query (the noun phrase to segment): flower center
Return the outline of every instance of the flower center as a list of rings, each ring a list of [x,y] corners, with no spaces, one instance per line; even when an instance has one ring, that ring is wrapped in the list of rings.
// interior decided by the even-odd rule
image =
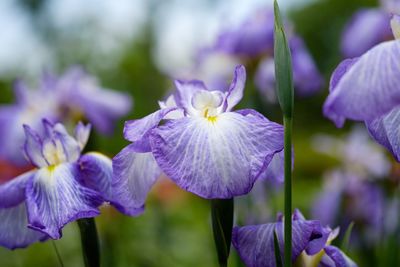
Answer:
[[[199,116],[206,118],[211,122],[215,122],[217,115],[221,113],[221,108],[223,101],[223,96],[222,92],[218,91],[214,91],[200,90],[195,93],[192,98],[192,105],[198,112]]]
[[[50,166],[57,165],[67,161],[63,146],[59,140],[54,140],[56,141],[49,141],[44,143],[43,148],[43,155],[47,161]]]

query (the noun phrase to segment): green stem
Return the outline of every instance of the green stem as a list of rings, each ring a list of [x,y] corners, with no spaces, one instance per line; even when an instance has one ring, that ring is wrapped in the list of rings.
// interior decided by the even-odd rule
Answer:
[[[214,239],[218,256],[219,266],[222,267],[227,267],[228,259],[230,251],[232,233],[233,221],[234,206],[234,202],[233,198],[229,199],[211,199],[211,206],[212,224]]]
[[[284,223],[284,267],[291,267],[292,238],[292,218],[291,220],[292,213],[292,154],[292,118],[290,117],[284,116],[284,164],[285,186],[285,196]]]
[[[94,218],[85,218],[77,220],[78,225],[80,230],[81,238],[82,249],[85,267],[100,267],[100,260],[99,243],[97,231],[95,222]]]

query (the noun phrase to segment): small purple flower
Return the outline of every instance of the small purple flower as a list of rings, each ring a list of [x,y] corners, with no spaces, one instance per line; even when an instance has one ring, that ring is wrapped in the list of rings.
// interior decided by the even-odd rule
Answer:
[[[272,122],[254,110],[248,109],[232,112],[232,108],[242,99],[246,76],[243,65],[235,68],[234,78],[228,91],[209,91],[202,81],[175,81],[177,91],[168,103],[177,105],[159,110],[142,119],[125,122],[124,137],[133,143],[120,152],[113,161],[115,181],[119,181],[113,188],[119,198],[114,200],[120,207],[121,211],[135,216],[142,211],[146,195],[162,170],[169,177],[181,188],[205,198],[230,198],[248,193],[259,176],[267,167],[274,155],[283,149],[283,129],[281,125]],[[169,116],[173,111],[175,116]],[[124,182],[127,186],[121,186]],[[160,124],[161,120],[165,122]]]
[[[303,266],[317,266],[318,262],[321,266],[344,267],[353,267],[357,266],[347,256],[336,247],[329,245],[331,241],[337,234],[337,230],[333,231],[328,227],[323,227],[319,221],[311,220],[306,220],[297,208],[292,216],[292,262],[298,261],[302,261]],[[272,223],[239,227],[235,227],[233,230],[232,242],[246,266],[251,267],[273,267],[277,266],[275,260],[274,234],[277,235],[279,247],[282,256],[284,248],[283,218],[280,214],[276,223]],[[318,254],[322,254],[322,256],[314,257],[309,257]]]
[[[94,152],[80,155],[87,142],[90,131],[90,125],[77,124],[74,136],[70,136],[62,124],[52,124],[48,121],[43,120],[44,132],[42,136],[24,124],[26,139],[24,146],[25,155],[36,168],[10,181],[0,185],[0,213],[4,219],[0,223],[0,245],[11,249],[23,247],[37,241],[42,241],[48,238],[58,239],[62,236],[61,229],[68,223],[81,218],[95,217],[99,214],[98,206],[111,199],[112,164],[110,159],[98,153]]]
[[[15,164],[22,165],[26,164],[26,160],[21,155],[20,150],[24,141],[24,133],[22,125],[25,124],[29,125],[41,134],[41,122],[43,117],[52,122],[62,122],[67,125],[74,125],[81,119],[85,118],[94,125],[96,129],[103,133],[110,133],[116,120],[122,116],[128,113],[131,107],[131,100],[129,96],[100,87],[94,77],[88,75],[81,69],[77,67],[72,68],[59,78],[46,72],[42,78],[40,86],[36,89],[29,88],[21,81],[16,82],[14,88],[14,93],[16,97],[16,104],[0,106],[0,153],[0,157]]]

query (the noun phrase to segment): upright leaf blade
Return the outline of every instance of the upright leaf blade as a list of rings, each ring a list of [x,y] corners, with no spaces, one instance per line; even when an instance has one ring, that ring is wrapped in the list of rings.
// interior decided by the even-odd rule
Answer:
[[[291,54],[288,44],[284,29],[283,23],[281,17],[279,7],[276,0],[274,2],[274,14],[275,18],[274,33],[274,53],[275,69],[276,89],[279,103],[283,112],[285,117],[291,118],[293,114],[293,97],[294,93],[293,84]]]
[[[231,199],[215,199],[211,200],[211,207],[212,223],[214,239],[217,251],[219,263],[220,267],[225,267],[227,266],[231,243],[232,231],[233,224],[234,202],[233,198]]]

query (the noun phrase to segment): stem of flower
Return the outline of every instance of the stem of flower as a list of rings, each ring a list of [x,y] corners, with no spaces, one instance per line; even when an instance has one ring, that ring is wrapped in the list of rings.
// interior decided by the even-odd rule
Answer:
[[[292,238],[292,221],[291,217],[292,213],[292,154],[292,118],[290,117],[284,116],[284,169],[285,181],[284,202],[285,202],[284,215],[284,267],[291,267]]]
[[[78,225],[80,230],[81,238],[82,250],[84,261],[85,267],[100,267],[100,260],[99,243],[97,231],[95,222],[94,218],[85,218],[77,220]]]
[[[218,256],[219,266],[222,267],[227,267],[228,259],[230,251],[232,232],[233,223],[234,205],[234,199],[233,198],[229,199],[211,199],[211,206],[212,224],[214,239]]]

